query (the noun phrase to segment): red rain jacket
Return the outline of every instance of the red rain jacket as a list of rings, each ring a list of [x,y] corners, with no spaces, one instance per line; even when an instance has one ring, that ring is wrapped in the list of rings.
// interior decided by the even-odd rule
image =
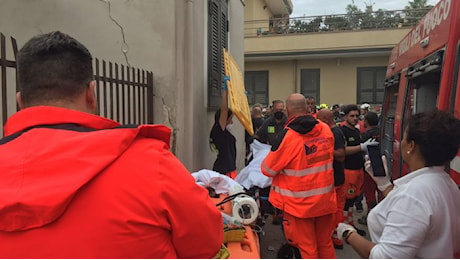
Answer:
[[[5,138],[0,139],[0,258],[211,258],[219,251],[223,238],[221,213],[211,201],[206,190],[196,184],[193,178],[180,162],[168,151],[169,146],[170,130],[162,125],[144,125],[137,127],[119,127],[118,123],[95,115],[56,107],[41,106],[24,109],[13,115],[5,126]]]

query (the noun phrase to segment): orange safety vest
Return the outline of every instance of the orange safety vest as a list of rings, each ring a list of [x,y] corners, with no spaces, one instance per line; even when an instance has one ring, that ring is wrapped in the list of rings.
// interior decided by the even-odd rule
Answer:
[[[264,175],[269,177],[273,177],[269,200],[274,206],[294,216],[301,218],[315,217],[333,213],[335,213],[337,208],[335,191],[334,187],[333,164],[334,138],[329,126],[315,119],[311,115],[299,117],[292,121],[285,129],[285,134],[282,138],[279,147],[274,146],[261,165],[261,169]],[[307,123],[310,122],[310,127],[306,129],[301,128]]]

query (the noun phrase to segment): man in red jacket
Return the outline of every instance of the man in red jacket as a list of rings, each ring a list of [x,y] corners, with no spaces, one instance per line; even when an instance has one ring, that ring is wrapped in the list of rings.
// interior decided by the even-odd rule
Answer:
[[[0,258],[211,258],[219,251],[223,238],[223,224],[221,214],[211,201],[206,190],[195,183],[193,178],[185,168],[168,150],[169,146],[170,130],[162,125],[144,125],[136,127],[122,127],[116,122],[95,115],[96,103],[91,54],[83,45],[71,37],[59,31],[34,37],[26,43],[17,56],[17,73],[20,90],[16,98],[21,110],[9,118],[5,128],[5,137],[0,140]]]

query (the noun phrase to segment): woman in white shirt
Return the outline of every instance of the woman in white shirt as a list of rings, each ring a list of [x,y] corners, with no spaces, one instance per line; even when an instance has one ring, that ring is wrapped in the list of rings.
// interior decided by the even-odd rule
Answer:
[[[443,169],[457,154],[460,142],[460,121],[450,114],[440,111],[432,111],[413,115],[405,131],[401,145],[401,152],[402,158],[409,168],[410,173],[396,180],[391,184],[389,176],[381,177],[374,176],[368,158],[365,164],[366,170],[386,197],[368,214],[368,227],[372,242],[359,235],[352,226],[342,223],[337,227],[337,232],[344,241],[351,245],[362,258],[453,258],[455,252],[460,252],[460,189]],[[382,157],[386,168],[386,157]]]

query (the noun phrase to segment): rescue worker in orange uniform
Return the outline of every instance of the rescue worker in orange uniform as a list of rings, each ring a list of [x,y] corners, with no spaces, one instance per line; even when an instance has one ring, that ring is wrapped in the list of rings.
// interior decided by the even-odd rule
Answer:
[[[92,57],[87,48],[73,38],[58,31],[33,37],[22,47],[17,56],[19,91],[16,99],[21,110],[10,117],[4,128],[5,137],[0,140],[0,258],[91,258],[142,258],[166,259],[177,258],[212,258],[219,252],[223,239],[223,220],[221,214],[208,195],[208,191],[196,184],[192,176],[169,150],[171,130],[161,125],[122,126],[116,122],[96,115],[97,103],[95,92],[96,83],[93,79]]]
[[[269,199],[274,206],[283,210],[285,215],[283,223],[285,235],[289,243],[299,249],[303,258],[336,258],[331,236],[335,226],[335,215],[337,208],[333,170],[334,137],[330,127],[307,113],[307,106],[305,96],[296,93],[290,95],[286,102],[287,113],[289,119],[278,143],[272,146],[271,152],[266,157],[261,166],[262,174],[273,178]]]

